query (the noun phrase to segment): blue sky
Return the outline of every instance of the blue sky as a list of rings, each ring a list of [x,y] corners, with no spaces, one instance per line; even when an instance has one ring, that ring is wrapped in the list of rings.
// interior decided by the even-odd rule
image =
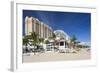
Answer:
[[[76,36],[79,41],[88,42],[92,41],[91,40],[91,14],[89,13],[84,13],[70,12],[62,12],[48,11],[43,11],[29,10],[23,10],[23,18],[22,16],[23,20],[23,36],[24,34],[25,28],[25,24],[24,20],[25,22],[25,17],[27,16],[31,16],[39,19],[39,20],[52,27],[53,30],[55,30],[59,29],[65,31],[70,37],[74,35]]]

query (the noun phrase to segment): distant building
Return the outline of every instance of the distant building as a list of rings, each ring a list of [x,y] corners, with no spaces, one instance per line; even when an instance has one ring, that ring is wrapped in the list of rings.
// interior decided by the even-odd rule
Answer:
[[[41,38],[47,38],[52,37],[53,33],[53,31],[51,27],[46,24],[45,24],[37,19],[33,17],[30,17],[26,16],[25,21],[25,35],[30,35],[30,32],[34,31],[34,32],[38,33],[40,39]]]

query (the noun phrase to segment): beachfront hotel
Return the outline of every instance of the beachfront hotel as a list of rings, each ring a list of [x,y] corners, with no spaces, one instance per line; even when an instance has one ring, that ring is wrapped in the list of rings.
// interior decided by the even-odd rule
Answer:
[[[44,42],[48,41],[48,43],[41,43],[38,45],[42,46],[45,51],[54,51],[56,47],[56,50],[63,51],[69,51],[69,49],[73,49],[73,46],[71,46],[70,41],[71,38],[70,37],[65,31],[60,29],[56,30],[54,30],[48,25],[42,22],[36,18],[27,16],[25,18],[25,35],[31,35],[31,31],[32,33],[33,31],[37,33],[39,38],[43,38],[44,40]],[[51,36],[52,38],[55,33],[56,38],[54,39],[50,39]]]
[[[26,16],[25,21],[25,35],[30,35],[30,32],[34,31],[34,32],[38,33],[40,39],[41,38],[47,38],[52,37],[53,33],[53,31],[51,27],[46,24],[45,24],[37,19],[37,18]]]
[[[53,50],[52,45],[53,47],[54,40],[50,40],[49,37],[52,37],[54,33],[56,35],[56,39],[54,39],[58,42],[55,42],[55,43],[59,50],[60,49],[68,49],[68,44],[65,42],[68,42],[70,38],[63,30],[53,30],[51,27],[44,23],[38,20],[37,18],[26,16],[25,21],[25,35],[29,35],[32,33],[29,33],[33,31],[37,33],[38,33],[39,37],[40,38],[44,38],[44,40],[47,39],[49,39],[49,45],[48,43],[47,48],[44,49],[48,49],[51,50],[49,49]]]

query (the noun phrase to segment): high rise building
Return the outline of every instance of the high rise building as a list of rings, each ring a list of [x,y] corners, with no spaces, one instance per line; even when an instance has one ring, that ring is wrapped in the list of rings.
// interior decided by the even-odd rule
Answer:
[[[32,31],[36,32],[39,36],[39,38],[47,38],[52,37],[53,33],[53,31],[51,27],[44,23],[33,17],[30,17],[26,16],[25,21],[25,35],[30,35]]]

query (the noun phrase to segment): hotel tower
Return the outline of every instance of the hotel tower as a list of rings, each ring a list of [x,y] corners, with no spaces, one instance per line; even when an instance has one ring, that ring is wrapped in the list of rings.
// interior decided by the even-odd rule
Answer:
[[[52,37],[53,31],[51,27],[46,24],[45,24],[37,19],[33,17],[30,17],[26,16],[25,21],[25,35],[30,35],[30,32],[34,31],[35,32],[39,35],[39,38],[47,38]]]

